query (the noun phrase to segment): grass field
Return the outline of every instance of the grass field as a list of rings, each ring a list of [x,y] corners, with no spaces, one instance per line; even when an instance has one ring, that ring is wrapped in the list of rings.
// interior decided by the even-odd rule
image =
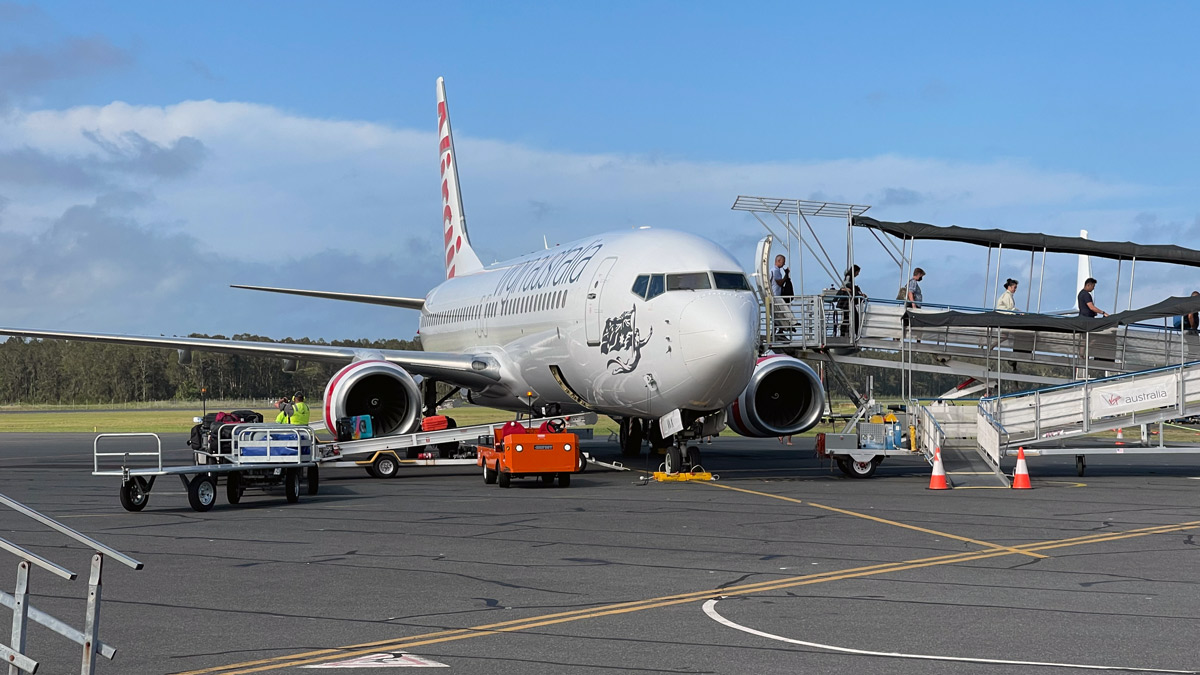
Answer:
[[[0,412],[0,432],[77,432],[100,433],[139,432],[170,433],[187,433],[194,424],[193,417],[201,415],[200,407],[182,407],[177,410],[92,410],[64,409],[35,412],[28,410]],[[461,427],[514,419],[513,413],[485,407],[465,406],[446,411]],[[617,425],[608,417],[602,416],[594,427],[597,438],[616,431]],[[277,413],[276,409],[253,405],[253,409],[263,414],[265,420],[273,421]],[[312,409],[312,421],[319,421],[323,411],[315,405]],[[208,410],[228,410],[247,407],[243,404],[216,408],[209,406]]]
[[[176,410],[100,410],[60,409],[35,412],[30,409],[15,411],[8,409],[0,410],[0,432],[69,432],[92,433],[146,432],[161,433],[187,433],[193,425],[192,418],[201,414],[199,407],[190,408],[184,403]],[[478,425],[513,419],[513,413],[491,408],[475,406],[460,406],[446,412],[461,426]],[[1200,443],[1200,428],[1168,425],[1165,430],[1166,442]],[[598,422],[593,428],[596,438],[603,438],[617,431],[617,423],[607,416],[600,416]],[[275,409],[258,405],[248,406],[244,401],[221,406],[222,411],[249,407],[261,413],[267,421],[272,421],[277,413]],[[822,424],[798,436],[803,437],[834,430],[830,425]],[[1137,440],[1139,432],[1135,427],[1124,431],[1126,440]],[[317,405],[312,410],[312,421],[321,420],[322,411]],[[1108,432],[1095,437],[1115,439],[1115,432]],[[723,433],[730,436],[733,432],[727,429]],[[209,406],[210,411],[219,409]]]

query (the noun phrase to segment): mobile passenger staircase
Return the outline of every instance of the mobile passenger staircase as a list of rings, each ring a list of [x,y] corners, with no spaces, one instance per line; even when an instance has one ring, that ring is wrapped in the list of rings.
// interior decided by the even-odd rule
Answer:
[[[1188,445],[1166,446],[1161,425],[1172,419],[1200,415],[1200,360],[1188,363],[982,399],[979,403],[976,430],[980,454],[994,467],[998,467],[1002,457],[1016,455],[1015,448],[1023,447],[1026,455],[1075,455],[1081,476],[1087,454],[1155,454],[1200,452],[1200,446]],[[1091,442],[1083,436],[1123,428],[1141,428],[1140,442],[1127,445]],[[1154,424],[1159,425],[1158,443],[1150,445],[1146,428]]]

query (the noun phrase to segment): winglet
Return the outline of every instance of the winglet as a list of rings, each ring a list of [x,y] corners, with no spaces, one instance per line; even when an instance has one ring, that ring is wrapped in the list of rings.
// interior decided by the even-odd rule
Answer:
[[[443,201],[443,220],[446,279],[481,271],[483,266],[470,244],[463,210],[456,159],[448,111],[444,80],[439,77],[437,82],[439,135],[440,139],[440,168],[442,181],[441,190]]]

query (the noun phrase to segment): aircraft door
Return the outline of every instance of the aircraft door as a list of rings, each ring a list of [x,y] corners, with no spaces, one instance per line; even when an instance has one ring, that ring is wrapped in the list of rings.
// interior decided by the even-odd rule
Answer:
[[[772,263],[771,252],[771,246],[773,242],[773,235],[768,235],[758,243],[756,251],[757,268],[756,283],[761,297],[766,298],[772,294],[772,289],[769,281]]]
[[[587,343],[591,346],[599,345],[602,333],[603,320],[600,303],[604,284],[610,271],[618,258],[610,257],[603,260],[597,269],[588,287],[585,305],[585,328]]]

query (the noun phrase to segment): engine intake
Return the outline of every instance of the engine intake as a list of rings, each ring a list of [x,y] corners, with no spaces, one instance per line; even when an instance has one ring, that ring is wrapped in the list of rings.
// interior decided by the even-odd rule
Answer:
[[[796,434],[810,429],[819,422],[824,409],[824,396],[822,384],[813,369],[799,359],[784,355],[770,355],[759,358],[749,384],[727,410],[728,425],[741,435],[760,438]]]
[[[402,368],[389,362],[380,360],[366,360],[350,364],[337,373],[327,385],[324,399],[326,425],[332,425],[338,418],[359,415],[372,415],[376,435],[410,432],[419,424],[422,398],[416,382],[410,374]]]

